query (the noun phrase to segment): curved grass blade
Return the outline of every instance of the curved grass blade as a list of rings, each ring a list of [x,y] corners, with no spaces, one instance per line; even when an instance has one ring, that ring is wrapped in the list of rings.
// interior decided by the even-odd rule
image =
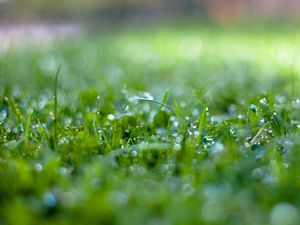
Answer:
[[[267,126],[268,124],[269,126],[270,122],[267,122],[264,126],[263,125],[252,139],[249,144],[250,144],[250,146],[254,145],[258,142],[260,137],[264,130]]]
[[[160,102],[156,100],[144,98],[134,98],[130,100],[126,103],[126,104],[124,108],[126,108],[126,107],[128,104],[128,102],[137,101],[148,102],[157,104],[166,108],[172,112],[182,123],[183,121],[183,120],[179,115],[173,108],[168,105],[164,103]]]

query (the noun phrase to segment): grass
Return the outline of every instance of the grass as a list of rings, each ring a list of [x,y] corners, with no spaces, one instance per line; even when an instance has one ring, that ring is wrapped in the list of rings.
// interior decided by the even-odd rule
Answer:
[[[0,224],[131,224],[176,224],[180,225],[209,224],[299,224],[300,219],[299,142],[300,117],[299,84],[299,25],[288,23],[276,24],[249,24],[230,26],[220,26],[204,24],[191,24],[163,25],[145,28],[126,28],[90,34],[69,42],[58,41],[48,48],[33,46],[4,53],[0,58]]]
[[[61,67],[61,65],[60,65],[57,72],[55,76],[54,93],[54,149],[57,150],[58,146],[57,147],[58,143],[58,78]]]

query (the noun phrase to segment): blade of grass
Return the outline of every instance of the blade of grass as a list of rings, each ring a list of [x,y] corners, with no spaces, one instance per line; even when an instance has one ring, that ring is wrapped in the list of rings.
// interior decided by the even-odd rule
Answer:
[[[147,102],[154,103],[164,107],[171,111],[181,122],[184,122],[182,118],[179,115],[173,108],[168,105],[164,103],[160,102],[156,100],[144,98],[135,98],[133,99],[128,101],[124,108],[126,108],[126,107],[128,104],[128,102],[136,101]]]
[[[96,125],[97,116],[100,110],[101,103],[101,99],[99,95],[97,98],[97,106],[96,110],[97,110],[93,118],[93,129],[94,135],[98,135],[98,133]]]
[[[267,125],[271,123],[269,122],[267,122],[264,126],[260,128],[256,135],[254,136],[250,142],[250,146],[251,146],[257,143],[261,134],[262,134]]]
[[[60,64],[57,71],[55,76],[54,91],[54,150],[57,151],[58,145],[58,79],[61,68],[61,64]]]
[[[205,126],[206,116],[206,112],[207,106],[205,106],[207,105],[203,106],[203,108],[198,120],[198,133],[199,133],[197,138],[197,142],[195,143],[200,144],[203,131],[203,130]]]
[[[169,90],[166,90],[162,99],[161,103],[162,103],[166,104],[169,94]]]
[[[30,132],[30,128],[31,116],[33,112],[33,111],[34,110],[30,109],[29,108],[28,113],[26,124],[24,139],[24,145],[26,146],[28,144]]]
[[[12,112],[14,112],[19,122],[23,124],[24,126],[26,123],[26,122],[23,118],[22,114],[21,113],[20,107],[18,105],[12,97],[11,98],[5,97],[4,99],[5,101],[8,105]]]

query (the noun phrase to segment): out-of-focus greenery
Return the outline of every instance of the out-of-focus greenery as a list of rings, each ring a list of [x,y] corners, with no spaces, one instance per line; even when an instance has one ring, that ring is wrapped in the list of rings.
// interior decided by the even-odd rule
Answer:
[[[41,19],[64,19],[68,18],[73,19],[80,19],[85,18],[91,20],[96,20],[100,18],[109,19],[116,17],[119,17],[123,19],[128,16],[133,17],[139,15],[138,18],[143,19],[145,14],[151,17],[154,17],[158,14],[163,15],[165,17],[169,14],[190,14],[190,13],[202,15],[205,7],[202,1],[192,0],[151,0],[153,1],[142,0],[67,0],[55,1],[57,2],[42,0],[4,0],[2,3],[0,0],[0,11],[2,12],[1,17],[14,18]]]
[[[299,174],[300,170],[299,137],[300,121],[299,78],[299,26],[295,24],[250,24],[222,27],[209,24],[198,25],[189,23],[166,26],[113,30],[87,35],[67,43],[58,41],[45,49],[36,46],[5,52],[0,59],[0,225],[15,224],[167,224],[190,225],[199,224],[299,224],[300,191]],[[55,75],[60,64],[61,68],[58,78],[58,107],[54,105]]]
[[[13,0],[3,3],[3,7],[6,6],[6,10],[3,12],[14,17],[21,17],[34,18],[38,16],[39,18],[48,17],[55,19],[56,16],[63,17],[67,17],[71,15],[74,17],[79,17],[86,14],[90,13],[94,13],[100,10],[103,10],[107,8],[114,8],[115,11],[119,7],[118,1],[112,1],[100,0],[102,1],[90,0],[86,1],[76,0],[72,1],[68,0],[64,0],[57,2],[49,1],[23,0]]]
[[[39,20],[59,20],[72,19],[80,20],[85,19],[91,21],[103,20],[115,22],[118,20],[130,19],[151,21],[158,17],[162,19],[178,17],[183,15],[190,17],[204,18],[223,23],[244,20],[251,20],[259,18],[279,19],[286,18],[299,18],[300,5],[294,0],[286,0],[283,2],[264,0],[260,1],[252,0],[228,0],[221,2],[218,0],[125,0],[62,0],[58,1],[40,0],[0,0],[0,18],[12,19],[16,20],[20,19]]]

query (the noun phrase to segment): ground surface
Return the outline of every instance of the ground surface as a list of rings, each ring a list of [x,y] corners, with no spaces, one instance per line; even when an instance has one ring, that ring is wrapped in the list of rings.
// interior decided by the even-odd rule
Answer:
[[[300,200],[299,164],[300,154],[299,150],[300,108],[298,75],[299,71],[299,26],[295,24],[253,24],[230,26],[219,26],[208,24],[179,23],[175,25],[115,29],[67,41],[58,41],[47,47],[34,46],[6,51],[0,57],[0,224],[174,224],[270,224],[275,225],[299,224]],[[57,82],[54,78],[61,64]]]

